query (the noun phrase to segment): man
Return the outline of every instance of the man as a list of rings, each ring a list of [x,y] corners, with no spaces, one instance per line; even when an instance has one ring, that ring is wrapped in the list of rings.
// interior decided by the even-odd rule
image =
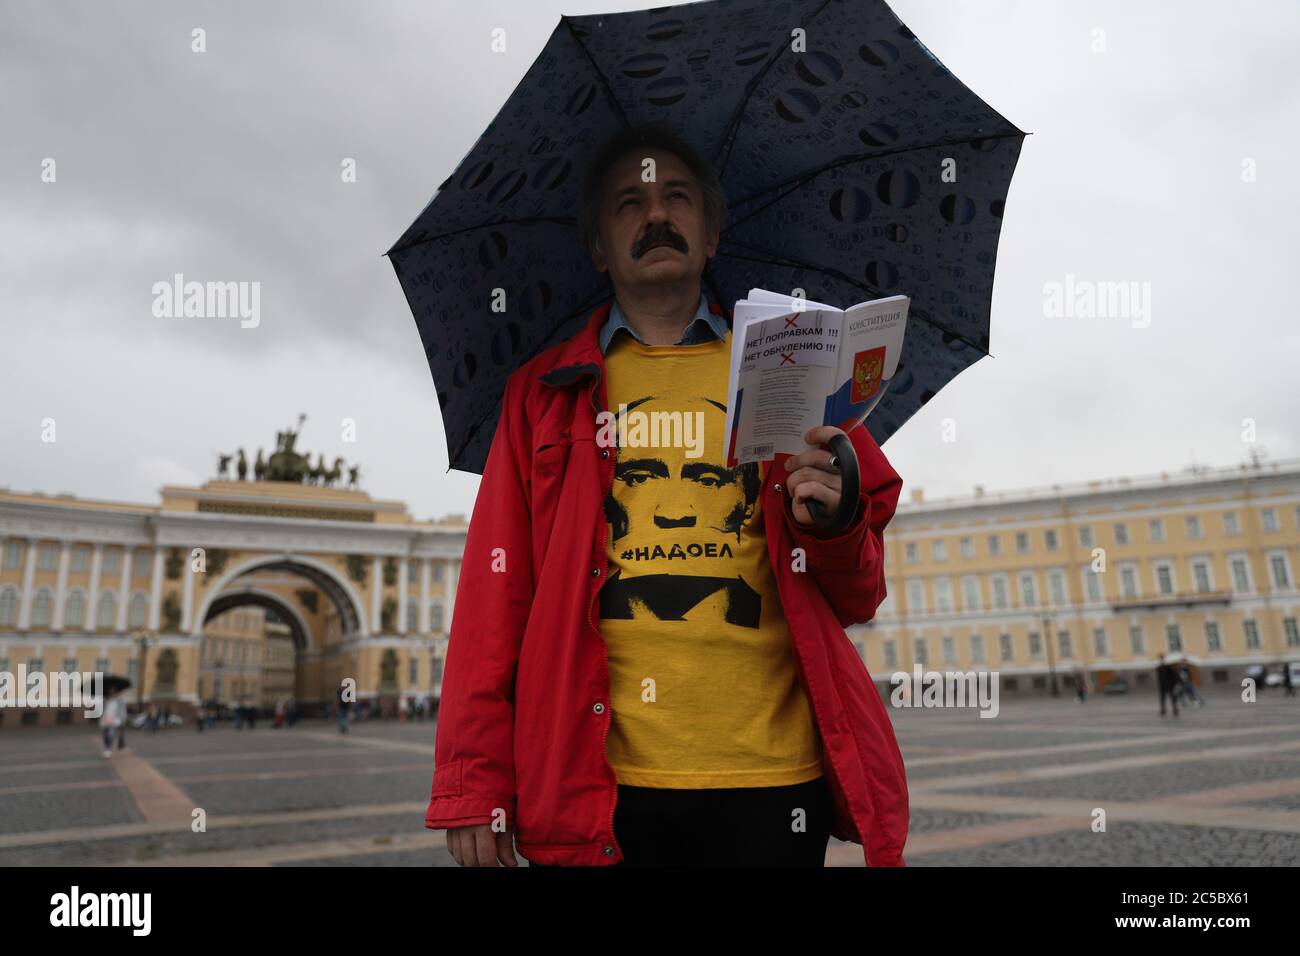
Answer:
[[[883,701],[842,627],[870,619],[885,595],[882,534],[895,509],[902,482],[863,426],[851,432],[863,479],[858,515],[851,527],[829,536],[814,530],[806,501],[813,496],[835,511],[841,482],[825,448],[765,464],[728,468],[722,454],[730,347],[728,319],[701,295],[701,272],[718,244],[726,204],[714,170],[668,128],[651,125],[626,130],[598,152],[590,167],[579,222],[595,268],[609,273],[616,300],[595,310],[577,336],[536,356],[510,376],[467,538],[443,685],[427,828],[448,829],[447,848],[462,866],[518,865],[515,848],[534,865],[689,864],[823,864],[829,835],[861,843],[869,865],[901,865],[908,818],[903,764]],[[806,434],[809,444],[824,445],[839,430],[820,426]]]
[[[1166,714],[1165,699],[1168,695],[1175,718],[1179,715],[1177,697],[1175,692],[1178,682],[1173,666],[1165,661],[1165,654],[1158,654],[1157,681],[1160,698],[1160,714],[1163,718]]]

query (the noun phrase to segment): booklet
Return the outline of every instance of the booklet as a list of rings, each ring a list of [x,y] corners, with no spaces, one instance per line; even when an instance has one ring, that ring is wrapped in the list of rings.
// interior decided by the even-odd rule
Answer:
[[[884,395],[899,363],[911,298],[902,294],[865,302],[843,309],[760,289],[751,289],[747,298],[736,303],[733,314],[731,358],[725,438],[728,467],[748,462],[772,460],[777,454],[799,454],[813,448],[802,439],[807,430],[818,425],[833,425],[846,431],[867,417]]]

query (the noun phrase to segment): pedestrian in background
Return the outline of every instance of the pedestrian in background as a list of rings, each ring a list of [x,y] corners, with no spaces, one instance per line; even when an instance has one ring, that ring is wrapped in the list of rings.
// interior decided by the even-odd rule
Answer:
[[[111,758],[114,741],[121,734],[124,741],[124,728],[127,718],[125,691],[118,691],[105,704],[103,713],[100,718],[100,723],[103,739],[103,757],[107,759]]]
[[[1160,714],[1163,718],[1166,714],[1165,699],[1168,695],[1172,707],[1174,717],[1178,716],[1178,704],[1175,692],[1178,681],[1172,666],[1165,661],[1165,654],[1160,654],[1158,658],[1157,675],[1157,682],[1160,698]]]

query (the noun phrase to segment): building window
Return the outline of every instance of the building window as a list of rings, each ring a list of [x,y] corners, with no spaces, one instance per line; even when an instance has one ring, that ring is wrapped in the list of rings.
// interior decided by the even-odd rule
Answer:
[[[75,573],[82,573],[86,571],[88,562],[89,549],[83,546],[74,548],[72,552],[71,561],[71,571]]]
[[[995,556],[1001,554],[1000,541],[1000,536],[996,535],[989,535],[987,541],[988,551],[990,555]]]
[[[944,636],[942,639],[942,652],[944,665],[951,666],[956,664],[955,642],[951,636]]]
[[[1058,548],[1058,542],[1057,531],[1049,529],[1044,532],[1046,549],[1050,551],[1056,551]]]
[[[1022,607],[1034,607],[1037,603],[1034,576],[1032,572],[1023,572],[1019,577],[1019,581],[1021,600]]]
[[[149,575],[150,556],[146,551],[138,550],[134,553],[131,573],[133,578],[143,577]]]
[[[1125,545],[1129,543],[1127,524],[1122,523],[1118,523],[1113,526],[1113,530],[1116,544]]]
[[[981,664],[985,663],[985,652],[983,639],[981,635],[976,634],[971,636],[970,641],[970,651],[972,663]]]
[[[46,542],[41,545],[38,554],[38,569],[45,571],[54,570],[56,567],[56,549],[54,544]]]
[[[1258,650],[1260,647],[1260,641],[1257,624],[1254,620],[1247,620],[1243,622],[1243,631],[1247,648],[1251,650]]]
[[[971,537],[962,537],[959,542],[960,554],[963,559],[969,559],[974,557],[973,543]]]
[[[431,630],[440,632],[444,630],[443,615],[443,607],[441,603],[434,602],[431,608]]]
[[[1058,645],[1061,659],[1067,659],[1072,658],[1072,637],[1069,631],[1062,631],[1058,633]]]
[[[33,601],[31,623],[35,627],[48,627],[50,622],[51,604],[51,597],[48,589],[42,589],[37,592]]]
[[[17,600],[17,590],[12,587],[0,588],[0,625],[13,626],[16,622]]]
[[[68,595],[65,606],[64,626],[68,628],[80,628],[84,626],[84,606],[81,591],[73,591]]]
[[[965,576],[962,578],[963,600],[963,607],[967,610],[978,610],[980,606],[979,583],[978,577],[974,576]]]
[[[1028,635],[1028,645],[1030,658],[1033,660],[1041,660],[1043,653],[1040,635],[1034,631],[1030,631]]]
[[[1243,593],[1249,593],[1251,589],[1247,559],[1243,557],[1233,557],[1230,562],[1232,571],[1235,591]]]
[[[1008,588],[1008,582],[1005,575],[997,575],[991,578],[994,608],[1003,609],[1007,608],[1009,603]]]
[[[1104,658],[1108,657],[1108,641],[1106,631],[1104,627],[1096,627],[1093,631],[1094,655],[1099,658]]]
[[[1017,532],[1015,536],[1016,547],[1017,553],[1022,554],[1027,553],[1029,549],[1028,534],[1025,532]]]
[[[888,668],[896,669],[898,665],[897,658],[897,649],[894,640],[885,640],[883,644],[884,665]]]
[[[916,542],[907,542],[905,545],[905,560],[909,563],[916,563],[919,559],[918,548]]]
[[[1219,628],[1217,623],[1213,621],[1207,621],[1205,624],[1206,647],[1208,652],[1217,652],[1221,651],[1221,638]]]
[[[928,651],[926,638],[916,638],[914,641],[914,655],[916,663],[924,666],[928,664]]]
[[[1179,626],[1176,624],[1166,624],[1167,650],[1171,653],[1177,653],[1182,651],[1182,644]]]
[[[419,607],[418,602],[408,600],[406,608],[406,631],[415,633],[418,629],[418,623]]]
[[[999,636],[999,643],[1001,660],[1005,662],[1013,661],[1014,653],[1012,638],[1010,634],[1004,633]]]
[[[1290,577],[1285,555],[1279,553],[1271,554],[1269,560],[1273,578],[1273,585],[1276,590],[1287,590],[1291,588]]]
[[[1091,526],[1083,526],[1079,528],[1079,537],[1080,545],[1085,548],[1091,548],[1093,545],[1093,538]]]
[[[1288,617],[1284,619],[1284,627],[1286,646],[1291,647],[1300,647],[1300,630],[1297,625],[1297,619],[1293,617]]]
[[[99,600],[96,613],[96,628],[114,628],[115,600],[111,592],[103,592]]]
[[[1238,519],[1237,515],[1235,511],[1231,511],[1223,513],[1223,522],[1225,535],[1234,536],[1240,533]]]
[[[414,655],[409,658],[408,665],[408,684],[413,686],[418,685],[418,658]]]
[[[1122,595],[1126,598],[1132,598],[1137,597],[1138,593],[1136,571],[1135,567],[1131,565],[1121,567],[1120,572]]]
[[[1129,628],[1129,637],[1133,656],[1140,656],[1145,654],[1145,644],[1143,632],[1140,625],[1131,625]]]
[[[131,598],[128,610],[128,628],[142,628],[146,625],[148,606],[144,595],[137,593]]]
[[[1102,599],[1102,593],[1100,573],[1092,570],[1091,565],[1083,569],[1083,581],[1085,586],[1086,600],[1090,603],[1099,603]]]
[[[443,579],[443,573],[444,561],[440,560],[433,560],[433,580],[440,583]]]
[[[1190,515],[1185,518],[1186,534],[1187,538],[1192,539],[1198,539],[1202,537],[1202,533],[1201,524],[1198,516]]]
[[[1150,541],[1154,543],[1160,543],[1165,541],[1165,533],[1162,519],[1152,519],[1148,521]]]
[[[1167,595],[1174,593],[1174,586],[1172,570],[1171,566],[1165,563],[1155,565],[1158,594]]]
[[[26,666],[29,673],[39,672],[43,672],[45,668],[43,657],[36,656],[29,658],[26,662]]]
[[[925,609],[923,586],[922,582],[916,580],[912,580],[907,583],[908,592],[907,590],[909,610],[913,613],[923,613]]]
[[[947,612],[952,610],[952,604],[951,585],[949,579],[945,578],[937,578],[934,582],[935,595],[936,601],[936,607],[939,612]]]
[[[943,539],[937,539],[932,542],[932,556],[933,560],[938,561],[946,560],[946,541]]]
[[[1261,510],[1261,519],[1264,532],[1278,532],[1279,526],[1276,512],[1274,508],[1270,507]]]
[[[1056,606],[1065,606],[1068,602],[1066,592],[1065,577],[1064,572],[1058,569],[1052,569],[1049,573],[1049,585],[1052,603]]]
[[[417,560],[409,560],[407,566],[408,571],[407,576],[408,584],[418,584],[421,562]]]
[[[10,539],[6,544],[4,555],[4,568],[9,569],[15,569],[22,566],[23,556],[23,542],[18,540]]]
[[[107,674],[109,673],[110,663],[108,658],[97,658],[95,665],[95,671],[99,673]]]
[[[1211,586],[1209,568],[1208,562],[1200,560],[1193,562],[1192,567],[1194,581],[1197,592],[1207,592],[1211,590]]]

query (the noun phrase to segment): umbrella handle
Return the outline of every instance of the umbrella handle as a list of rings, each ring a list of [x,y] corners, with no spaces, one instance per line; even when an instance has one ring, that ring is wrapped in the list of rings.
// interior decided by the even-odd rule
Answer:
[[[826,532],[839,532],[851,526],[856,518],[859,503],[860,491],[859,464],[853,444],[847,435],[841,433],[833,436],[830,442],[830,449],[837,458],[841,477],[841,498],[837,509],[832,515],[822,502],[810,497],[804,502],[813,518],[815,526]]]

